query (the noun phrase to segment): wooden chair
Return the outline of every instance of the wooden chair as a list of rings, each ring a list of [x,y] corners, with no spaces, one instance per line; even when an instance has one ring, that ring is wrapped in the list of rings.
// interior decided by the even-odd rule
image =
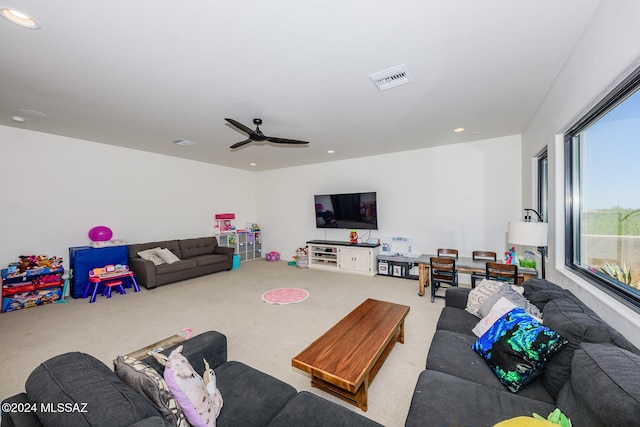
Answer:
[[[518,284],[518,266],[514,264],[510,265],[496,262],[486,262],[486,271],[485,278],[490,279],[508,282],[513,282],[513,284]]]
[[[472,260],[491,261],[496,262],[497,258],[496,252],[486,251],[472,251]],[[471,287],[475,289],[476,280],[480,279],[481,280],[485,278],[487,274],[477,273],[471,273]]]
[[[450,286],[458,286],[456,266],[456,259],[452,257],[430,257],[430,276],[431,298],[431,302],[433,303],[436,296],[436,292],[443,283]]]
[[[456,249],[447,249],[439,248],[437,251],[437,256],[440,257],[444,257],[442,256],[449,257],[453,257],[458,260],[458,250]]]

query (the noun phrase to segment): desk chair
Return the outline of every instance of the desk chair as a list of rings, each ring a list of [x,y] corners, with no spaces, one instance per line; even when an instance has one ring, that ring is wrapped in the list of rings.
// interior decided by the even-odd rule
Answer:
[[[436,292],[443,283],[450,286],[458,286],[457,280],[456,259],[452,257],[430,257],[430,276],[431,298],[431,302],[433,303],[436,296]]]
[[[496,252],[484,251],[472,251],[472,259],[474,260],[491,261],[496,262],[497,258]],[[480,279],[481,280],[486,278],[486,273],[471,273],[471,285],[472,289],[475,288],[476,280]]]
[[[491,279],[500,281],[511,282],[514,284],[518,284],[518,266],[514,264],[510,265],[496,262],[486,262],[486,279]]]
[[[458,250],[456,249],[447,249],[439,248],[437,251],[437,256],[440,257],[452,257],[456,259],[458,259]]]

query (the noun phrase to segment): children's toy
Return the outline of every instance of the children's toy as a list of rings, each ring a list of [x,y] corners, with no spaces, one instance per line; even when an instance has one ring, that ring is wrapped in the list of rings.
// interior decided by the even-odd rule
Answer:
[[[108,227],[104,226],[95,226],[89,230],[88,235],[91,241],[98,242],[108,241],[112,238],[113,234],[112,230]]]
[[[515,250],[515,247],[513,247],[507,251],[505,251],[505,264],[511,265],[516,264],[514,265],[519,265],[519,262],[517,254]]]
[[[147,353],[157,359],[159,363],[165,366],[164,377],[172,394],[182,409],[187,420],[192,425],[212,427],[216,426],[216,419],[223,405],[223,398],[216,385],[216,376],[206,360],[204,360],[205,370],[202,377],[196,372],[190,363],[182,354],[183,346],[180,345],[167,356],[160,353],[152,352]]]
[[[353,244],[357,244],[358,242],[358,235],[356,231],[355,230],[351,230],[350,235],[350,243]]]
[[[279,252],[272,251],[272,252],[267,253],[265,257],[266,257],[266,261],[273,262],[279,261],[280,260],[280,256]]]

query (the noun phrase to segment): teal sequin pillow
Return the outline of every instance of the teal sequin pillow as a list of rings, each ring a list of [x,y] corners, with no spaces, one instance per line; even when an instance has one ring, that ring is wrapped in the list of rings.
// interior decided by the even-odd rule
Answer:
[[[544,326],[528,314],[519,306],[504,315],[493,324],[490,329],[473,344],[472,348],[482,356],[495,373],[500,381],[512,392],[516,392],[524,385],[531,381],[541,373],[546,362],[567,343],[558,333]]]

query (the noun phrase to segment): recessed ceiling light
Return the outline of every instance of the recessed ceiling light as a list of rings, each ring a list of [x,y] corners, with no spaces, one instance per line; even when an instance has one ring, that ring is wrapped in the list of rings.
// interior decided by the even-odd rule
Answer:
[[[172,141],[174,144],[184,146],[189,146],[197,144],[196,142],[191,141],[183,139],[177,139]]]
[[[250,162],[250,166],[256,166],[257,164],[252,162],[251,164]]]
[[[0,12],[3,17],[13,23],[28,29],[37,29],[41,27],[34,18],[23,12],[12,8],[6,7],[1,7]]]
[[[335,150],[328,150],[327,153],[332,154],[336,153],[335,152]]]
[[[18,111],[24,114],[29,115],[35,117],[40,117],[44,118],[49,116],[46,113],[30,109],[26,109],[22,108],[24,109],[19,109]]]
[[[19,123],[22,123],[26,121],[25,118],[20,116],[15,115],[11,117],[12,121]]]
[[[459,133],[464,131],[466,129],[462,127],[458,127],[460,128],[456,128],[453,130],[455,133]]]

